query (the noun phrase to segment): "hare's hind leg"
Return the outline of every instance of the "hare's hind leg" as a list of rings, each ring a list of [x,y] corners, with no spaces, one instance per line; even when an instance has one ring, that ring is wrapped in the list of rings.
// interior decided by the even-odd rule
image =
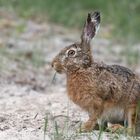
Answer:
[[[118,123],[113,124],[109,122],[107,124],[107,131],[109,131],[113,133],[118,132],[123,132],[125,128],[124,126]]]
[[[132,104],[134,105],[132,105],[128,108],[127,117],[128,122],[128,126],[127,130],[128,134],[133,135],[135,135],[135,131],[136,121],[136,105]]]
[[[136,127],[135,125],[136,136],[140,136],[140,101],[138,101],[136,112]]]

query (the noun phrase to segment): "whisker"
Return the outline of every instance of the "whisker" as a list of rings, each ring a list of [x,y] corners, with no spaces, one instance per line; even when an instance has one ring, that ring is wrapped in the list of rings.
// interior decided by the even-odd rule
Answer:
[[[52,79],[51,84],[54,84],[56,79],[56,73],[58,72],[55,72]]]

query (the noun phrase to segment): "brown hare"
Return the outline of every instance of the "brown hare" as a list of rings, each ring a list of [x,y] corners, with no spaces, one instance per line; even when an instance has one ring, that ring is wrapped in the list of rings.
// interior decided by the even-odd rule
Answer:
[[[101,63],[96,63],[93,58],[91,50],[90,41],[95,35],[98,29],[100,22],[100,12],[96,12],[92,13],[89,13],[84,26],[81,37],[81,43],[75,43],[61,50],[59,54],[55,57],[52,63],[52,67],[59,73],[65,73],[67,78],[67,89],[69,98],[76,104],[80,106],[83,109],[88,112],[89,116],[88,121],[83,124],[82,131],[89,131],[93,130],[98,120],[102,121],[107,120],[107,121],[113,118],[117,118],[119,120],[127,120],[128,124],[128,128],[134,130],[137,114],[137,106],[140,100],[140,80],[132,71],[127,68],[117,65],[108,65]],[[139,124],[136,126],[140,126],[140,122]]]

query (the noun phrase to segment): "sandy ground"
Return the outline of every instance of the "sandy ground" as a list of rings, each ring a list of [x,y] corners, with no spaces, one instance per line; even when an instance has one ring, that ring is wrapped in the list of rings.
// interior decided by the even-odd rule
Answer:
[[[71,102],[67,97],[65,85],[65,75],[56,75],[53,81],[54,72],[50,65],[52,59],[59,51],[63,47],[78,40],[80,32],[72,30],[72,31],[63,28],[63,27],[50,24],[43,22],[31,20],[25,20],[16,16],[16,15],[11,13],[10,17],[8,12],[1,10],[0,13],[1,18],[0,19],[0,57],[1,61],[0,68],[1,73],[0,74],[0,140],[44,140],[44,134],[45,118],[48,117],[48,123],[46,133],[46,140],[52,139],[50,138],[55,135],[54,124],[55,120],[60,127],[65,127],[63,123],[68,119],[68,128],[59,128],[62,130],[67,131],[69,128],[69,132],[63,133],[68,137],[73,134],[72,126],[74,126],[74,130],[80,126],[80,122],[87,120],[87,114],[78,107]],[[125,57],[120,55],[124,50],[124,47],[120,45],[112,44],[112,42],[102,36],[106,34],[106,30],[102,29],[97,38],[92,42],[93,48],[94,58],[99,61],[103,61],[109,64],[113,63],[128,66],[127,62]],[[140,73],[140,62],[130,67],[138,73]],[[86,135],[81,137],[71,138],[72,140],[77,139],[88,139]],[[140,52],[140,45],[136,45],[132,47]],[[35,59],[38,65],[37,67],[33,65]],[[92,135],[92,139],[96,140],[97,136]],[[105,134],[104,140],[109,138]],[[123,137],[122,137],[122,139],[128,139]],[[2,52],[4,49],[4,53]]]

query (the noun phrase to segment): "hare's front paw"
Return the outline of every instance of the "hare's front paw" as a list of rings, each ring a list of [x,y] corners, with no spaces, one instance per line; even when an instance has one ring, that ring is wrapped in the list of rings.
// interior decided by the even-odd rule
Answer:
[[[94,129],[95,125],[95,122],[88,121],[84,123],[83,123],[80,129],[80,132],[90,132]]]

